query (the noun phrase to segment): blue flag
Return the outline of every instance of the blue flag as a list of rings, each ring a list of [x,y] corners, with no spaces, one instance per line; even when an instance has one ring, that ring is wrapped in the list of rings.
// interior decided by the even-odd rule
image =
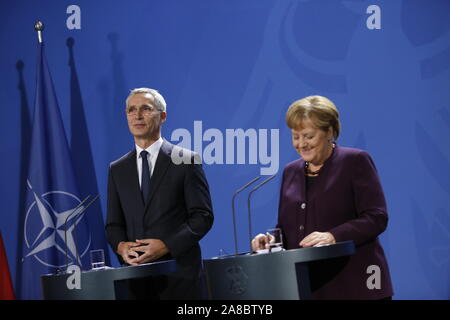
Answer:
[[[27,191],[22,239],[22,255],[18,270],[20,274],[18,286],[18,299],[42,299],[40,277],[44,274],[52,274],[60,270],[65,271],[68,265],[78,263],[85,270],[89,265],[89,251],[99,247],[93,247],[91,234],[86,216],[90,214],[102,214],[98,212],[92,213],[88,212],[84,215],[78,215],[87,203],[80,206],[81,201],[88,195],[81,195],[77,187],[68,144],[53,84],[45,56],[43,43],[39,43],[37,66],[37,79],[34,118],[29,158],[27,185]],[[104,233],[103,226],[95,226],[100,228],[95,231]]]

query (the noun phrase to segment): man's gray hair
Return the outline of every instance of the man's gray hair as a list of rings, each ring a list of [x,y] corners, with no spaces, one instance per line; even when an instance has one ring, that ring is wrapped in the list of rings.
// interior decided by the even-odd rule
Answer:
[[[154,100],[155,106],[159,111],[163,111],[166,112],[166,103],[164,98],[163,97],[157,90],[149,88],[136,88],[130,91],[130,93],[126,100],[126,108],[128,105],[129,99],[133,96],[137,94],[150,94],[153,96]]]

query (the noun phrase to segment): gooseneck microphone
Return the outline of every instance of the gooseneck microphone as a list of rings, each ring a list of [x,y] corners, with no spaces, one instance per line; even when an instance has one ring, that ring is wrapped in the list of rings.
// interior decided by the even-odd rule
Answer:
[[[78,209],[90,198],[90,195],[88,195],[85,199],[80,202],[66,218],[64,222],[64,236],[65,252],[66,268],[67,270],[68,264],[68,253],[67,234],[67,222],[70,217],[74,214],[77,213]]]
[[[252,243],[252,230],[251,225],[252,227],[251,218],[251,211],[250,200],[253,193],[254,192],[271,180],[277,175],[275,174],[266,179],[251,190],[248,195],[248,222],[249,234],[249,238],[250,252],[252,252],[251,241]]]
[[[73,232],[74,236],[76,235],[76,231],[77,221],[79,218],[81,221],[81,218],[86,212],[89,207],[99,198],[99,193],[94,199],[89,202],[78,214],[74,219],[74,228]],[[81,268],[82,267],[81,262],[78,251],[76,243],[76,242],[74,239],[75,245],[75,249],[76,253],[77,265]]]
[[[235,251],[235,255],[238,255],[237,233],[236,225],[235,208],[235,199],[237,195],[248,187],[255,182],[261,178],[260,176],[254,178],[243,186],[234,192],[232,199],[232,213],[233,223],[234,239]]]

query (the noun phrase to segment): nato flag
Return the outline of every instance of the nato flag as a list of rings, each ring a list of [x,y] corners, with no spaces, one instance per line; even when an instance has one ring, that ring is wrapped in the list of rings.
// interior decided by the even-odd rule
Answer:
[[[81,195],[77,187],[68,144],[53,84],[44,52],[44,43],[39,43],[37,65],[37,79],[34,115],[27,180],[27,192],[24,216],[23,232],[20,236],[22,244],[22,256],[18,264],[18,280],[17,287],[18,299],[42,299],[40,280],[40,275],[54,273],[59,270],[65,271],[68,265],[77,263],[85,270],[89,265],[89,250],[98,248],[98,244],[93,244],[90,230],[104,233],[103,226],[89,226],[86,216],[92,214],[102,214],[98,212],[91,212],[78,216],[79,211],[83,209],[84,205],[79,205],[86,195]]]

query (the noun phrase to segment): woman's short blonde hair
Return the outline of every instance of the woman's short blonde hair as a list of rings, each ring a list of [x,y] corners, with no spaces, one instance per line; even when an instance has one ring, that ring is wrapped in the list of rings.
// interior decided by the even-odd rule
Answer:
[[[334,103],[325,97],[316,95],[317,96],[310,96],[297,100],[290,105],[286,114],[286,122],[289,128],[297,130],[302,127],[302,122],[305,120],[309,120],[317,127],[327,132],[331,126],[333,132],[333,136],[335,140],[338,138],[340,131],[339,113]]]

